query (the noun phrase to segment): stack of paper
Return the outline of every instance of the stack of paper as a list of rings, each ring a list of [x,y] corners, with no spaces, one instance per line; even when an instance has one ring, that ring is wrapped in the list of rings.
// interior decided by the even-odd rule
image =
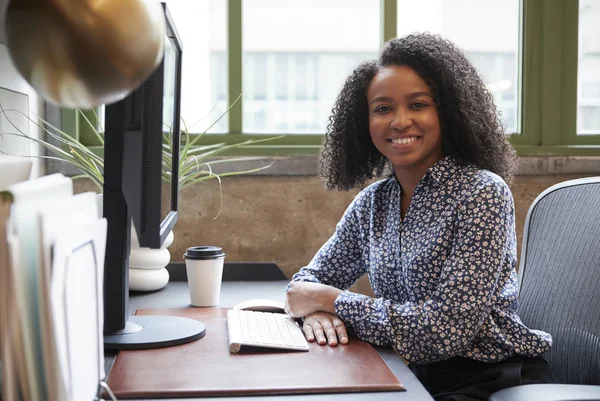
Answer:
[[[106,220],[99,218],[95,193],[73,194],[72,180],[59,173],[34,180],[13,184],[0,194],[0,331],[2,370],[2,400],[7,401],[92,401],[97,396],[98,384],[105,376],[103,361],[103,270],[106,241]]]

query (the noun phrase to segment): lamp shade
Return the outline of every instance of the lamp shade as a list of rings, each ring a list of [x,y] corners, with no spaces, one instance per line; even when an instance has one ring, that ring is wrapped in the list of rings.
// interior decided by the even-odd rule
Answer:
[[[164,52],[165,28],[164,14],[159,2],[139,0],[11,0],[6,11],[6,39],[11,58],[18,71],[44,99],[61,106],[76,108],[89,108],[118,101],[137,88],[154,70],[160,63]]]

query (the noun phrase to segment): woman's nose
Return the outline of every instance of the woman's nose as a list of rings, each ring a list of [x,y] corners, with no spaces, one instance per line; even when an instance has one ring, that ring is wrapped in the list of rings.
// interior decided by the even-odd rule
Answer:
[[[397,109],[393,116],[391,123],[391,128],[396,130],[403,131],[407,129],[412,124],[412,120],[408,111],[399,109]]]

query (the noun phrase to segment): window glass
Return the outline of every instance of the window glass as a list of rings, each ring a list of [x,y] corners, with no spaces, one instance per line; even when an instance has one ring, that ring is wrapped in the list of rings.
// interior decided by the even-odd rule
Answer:
[[[519,24],[520,4],[519,0],[424,0],[418,1],[398,0],[397,36],[401,37],[414,32],[422,32],[426,31],[439,34],[452,41],[465,51],[466,55],[478,70],[486,85],[493,94],[496,104],[499,108],[507,133],[517,133],[519,125],[518,117],[519,99],[519,78],[520,69],[519,56]]]
[[[380,0],[245,0],[243,4],[243,84],[244,95],[243,116],[243,132],[250,133],[323,134],[335,99],[345,79],[357,64],[367,58],[374,58],[378,55],[380,28]],[[255,90],[259,85],[262,91]]]
[[[600,134],[600,29],[599,25],[600,17],[600,0],[579,0],[578,75],[577,134],[581,135]]]
[[[227,108],[227,88],[226,29],[226,1],[218,0],[162,0],[166,2],[183,44],[182,67],[181,117],[191,132],[204,132]],[[228,128],[228,120],[225,116],[208,132],[212,133],[227,132]]]

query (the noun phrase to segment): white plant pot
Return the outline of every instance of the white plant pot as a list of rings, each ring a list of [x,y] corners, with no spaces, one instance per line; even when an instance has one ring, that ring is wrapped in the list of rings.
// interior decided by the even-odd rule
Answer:
[[[129,264],[129,289],[135,291],[155,291],[165,287],[169,280],[169,274],[166,267],[170,261],[171,257],[168,247],[173,243],[174,235],[171,231],[160,249],[153,249],[139,246],[139,242],[136,231],[132,222],[131,229],[131,234]],[[102,216],[103,204],[102,194],[98,194],[97,198],[99,214]]]
[[[133,291],[156,291],[166,286],[169,280],[169,274],[165,267],[170,263],[171,257],[168,247],[173,243],[174,235],[172,230],[168,235],[165,241],[160,249],[153,249],[145,247],[140,247],[136,232],[132,223],[131,238],[131,250],[129,260],[129,289]]]

